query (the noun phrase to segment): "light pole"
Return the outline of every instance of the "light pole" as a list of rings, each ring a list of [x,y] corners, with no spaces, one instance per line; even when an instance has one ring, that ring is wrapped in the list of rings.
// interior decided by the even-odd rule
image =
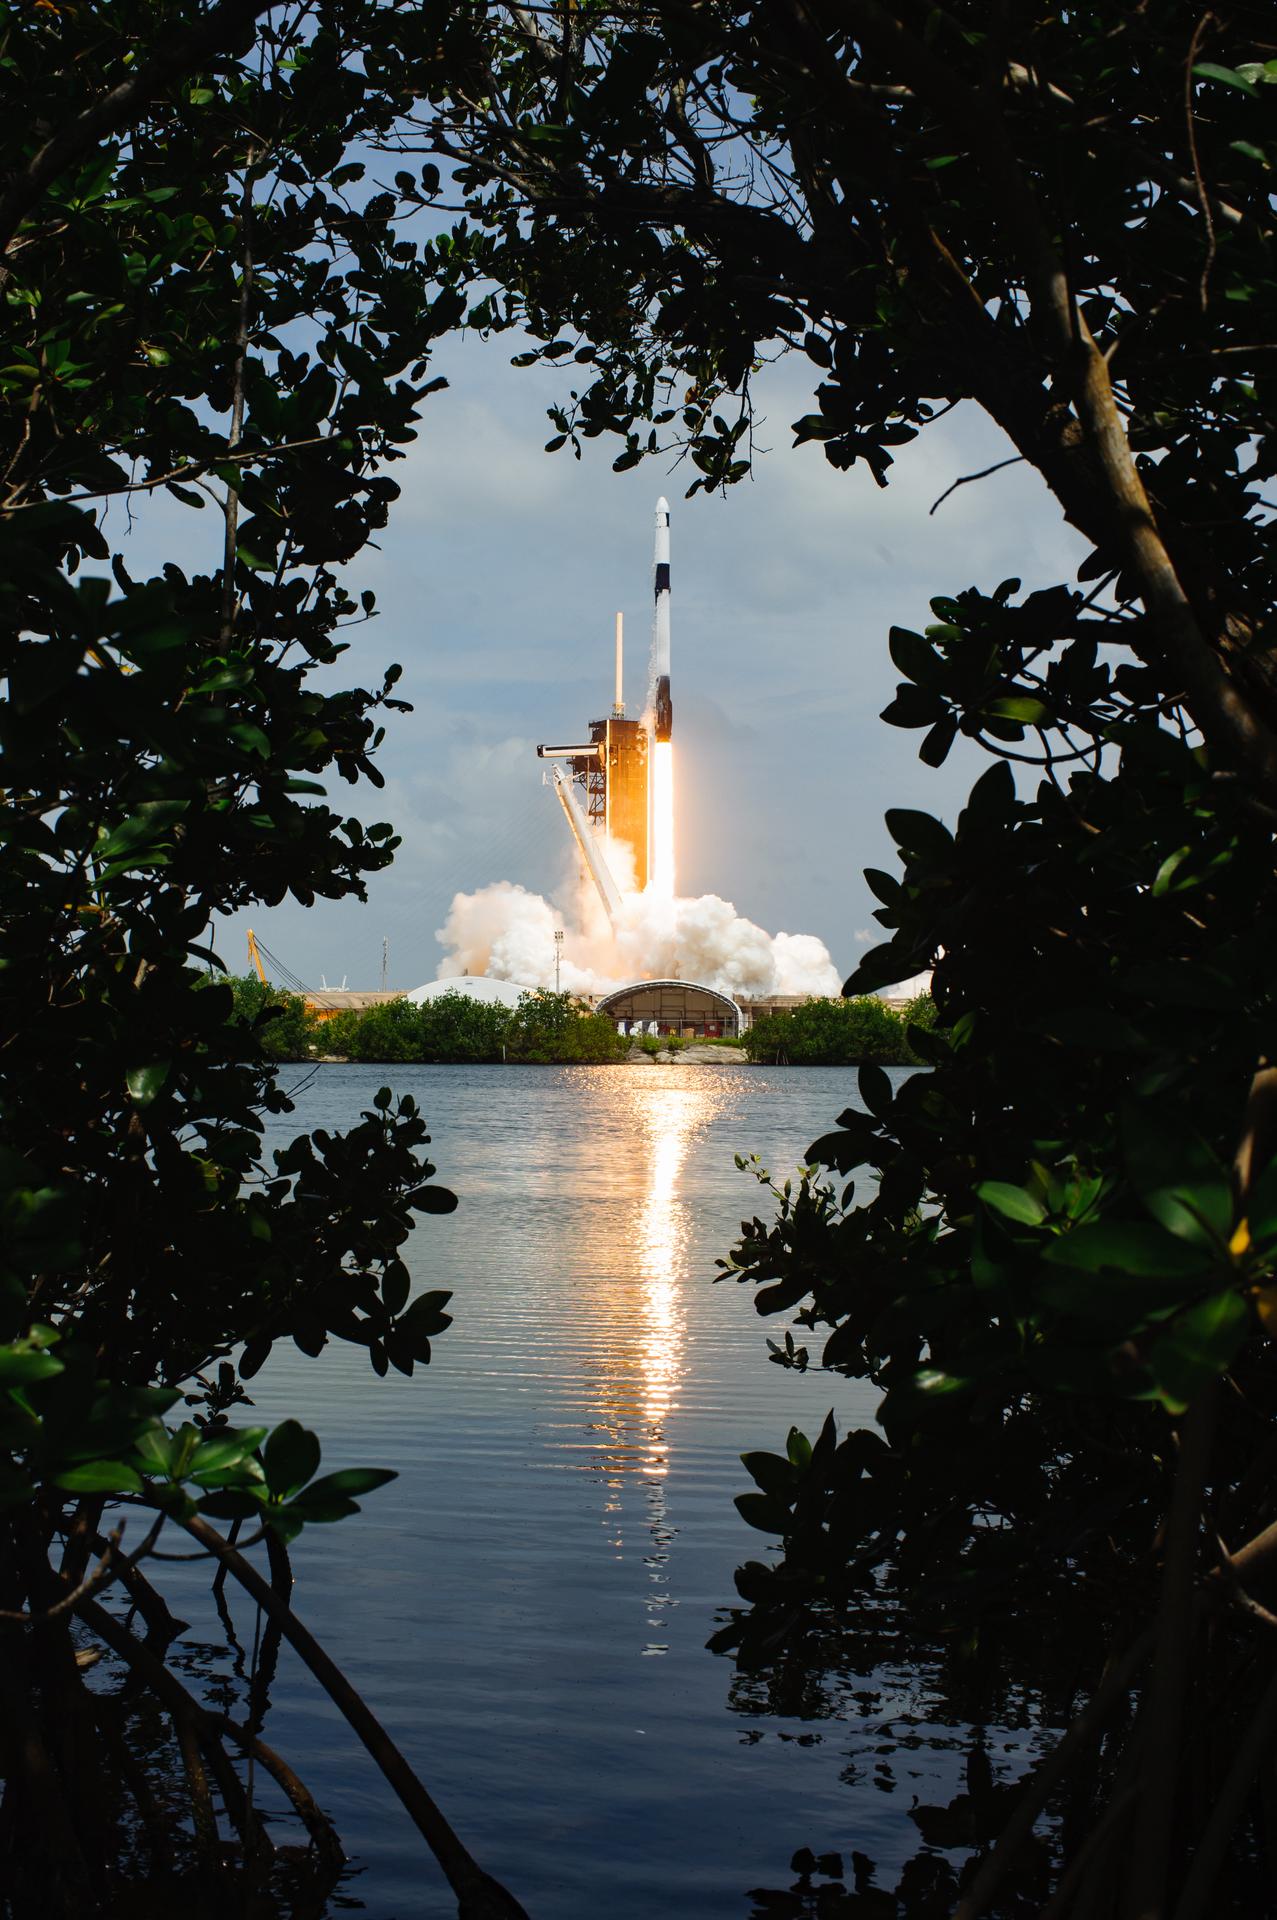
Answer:
[[[555,988],[556,996],[560,991],[560,969],[564,935],[563,930],[555,930],[554,934],[555,950]]]

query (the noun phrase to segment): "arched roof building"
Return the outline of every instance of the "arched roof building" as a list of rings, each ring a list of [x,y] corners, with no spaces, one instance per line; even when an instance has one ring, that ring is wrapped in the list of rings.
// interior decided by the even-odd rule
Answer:
[[[737,1037],[746,1023],[739,1004],[727,994],[697,983],[675,979],[641,981],[612,991],[597,999],[596,1011],[614,1020],[627,1031],[648,1030],[687,1037]]]
[[[509,981],[486,976],[461,975],[442,978],[427,983],[409,992],[406,997],[411,1003],[418,1004],[450,994],[488,1003],[497,1003],[514,1009],[526,990]]]

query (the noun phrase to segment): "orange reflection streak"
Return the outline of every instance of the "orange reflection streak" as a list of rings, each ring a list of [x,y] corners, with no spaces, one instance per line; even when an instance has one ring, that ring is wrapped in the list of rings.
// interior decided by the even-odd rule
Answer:
[[[619,1561],[640,1554],[644,1568],[641,1656],[661,1658],[669,1649],[672,1612],[679,1604],[671,1569],[679,1529],[670,1514],[671,1468],[677,1441],[670,1433],[688,1363],[689,1289],[703,1282],[694,1265],[693,1209],[682,1188],[692,1146],[725,1103],[727,1093],[716,1077],[645,1065],[600,1082],[592,1069],[581,1069],[580,1093],[599,1104],[597,1131],[580,1135],[583,1182],[598,1182],[609,1197],[606,1249],[574,1249],[570,1258],[586,1284],[594,1357],[577,1420],[565,1420],[558,1444],[577,1456],[570,1463],[600,1476],[604,1490],[600,1521],[611,1557]]]
[[[664,1430],[680,1374],[685,1331],[680,1285],[686,1276],[686,1250],[689,1222],[686,1204],[678,1197],[678,1180],[694,1134],[706,1116],[704,1099],[694,1089],[665,1086],[641,1092],[637,1117],[652,1149],[645,1192],[637,1224],[637,1270],[642,1289],[643,1316],[638,1343],[642,1416],[648,1439],[644,1462],[650,1472],[664,1474],[668,1466],[668,1447]]]

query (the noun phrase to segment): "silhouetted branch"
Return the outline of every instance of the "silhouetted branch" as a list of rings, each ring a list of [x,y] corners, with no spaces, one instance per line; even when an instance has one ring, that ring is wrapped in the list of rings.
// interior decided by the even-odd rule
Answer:
[[[1011,465],[1023,463],[1025,456],[1017,455],[998,462],[978,472],[959,478],[939,496],[929,509],[929,516],[933,515],[941,504],[960,487],[982,479]]]

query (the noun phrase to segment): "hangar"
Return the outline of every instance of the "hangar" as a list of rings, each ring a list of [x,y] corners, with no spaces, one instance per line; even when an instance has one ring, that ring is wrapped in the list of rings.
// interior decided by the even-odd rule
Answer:
[[[606,994],[597,1001],[595,1011],[614,1020],[623,1032],[649,1031],[691,1038],[737,1038],[745,1025],[740,1005],[728,995],[700,984],[682,980],[641,981]]]

